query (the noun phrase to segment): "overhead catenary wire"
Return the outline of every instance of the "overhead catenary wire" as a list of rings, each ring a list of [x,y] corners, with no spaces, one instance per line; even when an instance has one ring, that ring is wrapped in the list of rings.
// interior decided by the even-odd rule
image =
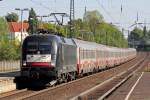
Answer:
[[[41,6],[46,9],[51,10],[50,8],[39,2],[32,0],[30,0],[31,2],[40,6]]]
[[[117,22],[115,20],[111,15],[100,2],[99,0],[96,0],[97,2],[107,15],[115,22]]]
[[[111,15],[100,2],[99,0],[96,0],[97,2],[107,15],[111,18],[113,22],[117,22]],[[114,25],[120,27],[122,29],[126,29],[122,27],[122,26]],[[122,9],[123,9],[123,8],[122,7]],[[113,23],[112,22],[112,24],[113,24]]]

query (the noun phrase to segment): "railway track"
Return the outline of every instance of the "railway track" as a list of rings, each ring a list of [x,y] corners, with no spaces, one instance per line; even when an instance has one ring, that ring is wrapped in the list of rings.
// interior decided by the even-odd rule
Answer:
[[[149,61],[149,59],[145,59],[148,57],[146,57],[144,58],[128,70],[123,72],[120,74],[110,79],[110,82],[109,82],[105,84],[102,85],[104,86],[99,86],[95,87],[92,91],[92,89],[87,91],[88,92],[85,92],[71,99],[74,100],[103,100],[105,99],[110,95],[118,88],[126,82],[131,77],[138,71],[147,65]]]
[[[15,90],[10,92],[4,93],[0,95],[0,100],[17,100],[21,97],[29,94],[34,93],[37,91],[35,90],[24,89],[20,90]]]
[[[24,100],[28,99],[33,100],[56,100],[54,99],[60,100],[64,100],[73,98],[87,90],[91,89],[92,87],[97,86],[97,85],[102,83],[116,75],[117,75],[121,72],[128,69],[136,63],[140,61],[144,56],[145,58],[145,54],[140,53],[136,58],[126,63],[119,66],[102,72],[85,77],[77,80],[62,84],[55,87],[51,87],[43,90],[38,91],[28,90],[26,89],[22,90],[18,90],[18,92],[10,93],[5,94],[5,96],[0,96],[0,99],[3,100],[17,100],[15,99],[19,100],[23,99]]]

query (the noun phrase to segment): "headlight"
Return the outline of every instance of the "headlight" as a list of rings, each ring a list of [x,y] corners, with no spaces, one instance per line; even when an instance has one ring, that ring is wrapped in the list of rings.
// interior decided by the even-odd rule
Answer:
[[[52,64],[50,65],[54,67],[56,65],[54,63],[50,63]]]
[[[24,62],[23,60],[23,66],[26,66],[27,65],[25,60]]]
[[[55,62],[53,61],[51,61],[51,66],[54,67],[55,66]]]

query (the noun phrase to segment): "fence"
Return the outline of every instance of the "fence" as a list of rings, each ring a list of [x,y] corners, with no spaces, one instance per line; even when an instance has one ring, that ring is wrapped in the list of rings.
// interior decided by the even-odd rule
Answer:
[[[20,70],[20,61],[0,61],[0,72],[9,72],[16,71]]]

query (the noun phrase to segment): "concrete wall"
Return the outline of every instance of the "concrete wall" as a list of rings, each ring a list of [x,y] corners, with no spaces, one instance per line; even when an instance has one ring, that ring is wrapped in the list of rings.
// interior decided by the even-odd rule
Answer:
[[[20,61],[0,61],[0,74],[2,72],[6,72],[19,71],[20,69]]]

